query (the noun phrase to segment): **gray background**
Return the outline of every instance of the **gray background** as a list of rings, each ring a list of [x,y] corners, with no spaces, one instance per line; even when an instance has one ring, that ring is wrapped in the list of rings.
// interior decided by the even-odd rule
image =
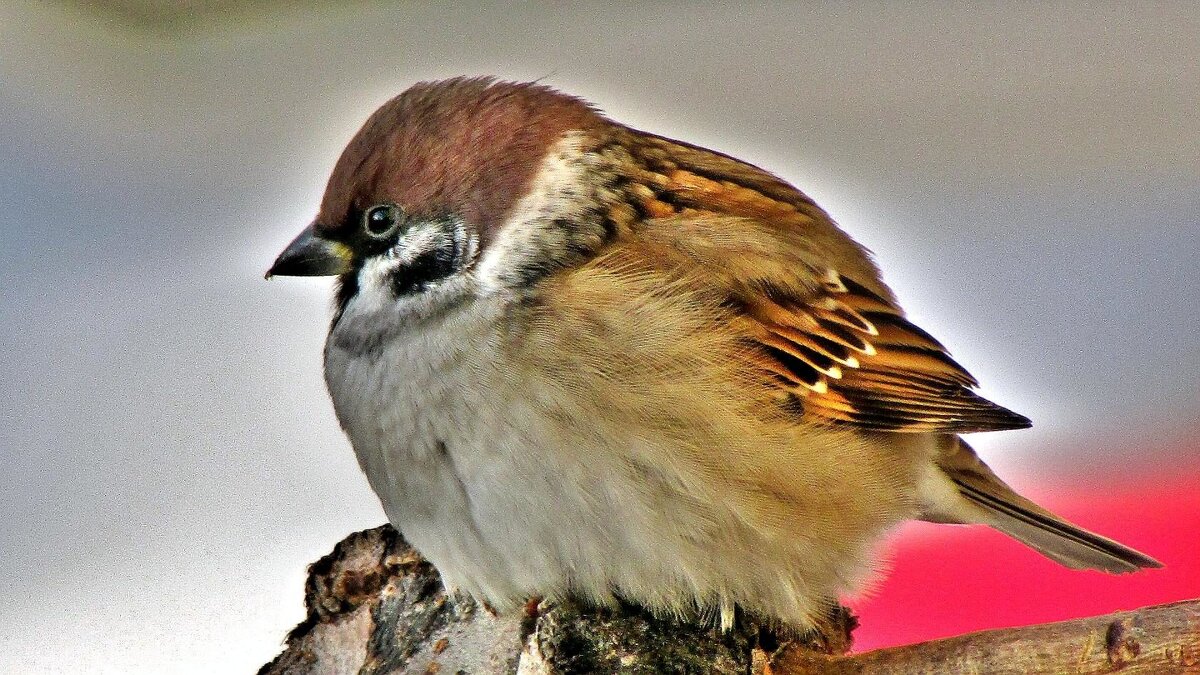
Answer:
[[[286,630],[301,617],[303,569],[345,534],[384,520],[332,415],[320,377],[320,351],[329,314],[328,280],[261,280],[274,254],[311,218],[336,155],[370,110],[415,81],[465,73],[539,79],[592,100],[620,121],[737,155],[783,175],[813,196],[877,256],[914,319],[939,337],[983,381],[985,394],[1034,418],[1035,429],[974,439],[993,463],[1026,486],[1047,472],[1113,473],[1125,463],[1171,463],[1171,447],[1199,428],[1200,274],[1193,259],[1200,253],[1200,6],[1195,3],[829,4],[337,4],[197,2],[193,12],[166,16],[154,2],[57,4],[17,0],[0,7],[0,465],[0,672],[249,672],[274,655]]]

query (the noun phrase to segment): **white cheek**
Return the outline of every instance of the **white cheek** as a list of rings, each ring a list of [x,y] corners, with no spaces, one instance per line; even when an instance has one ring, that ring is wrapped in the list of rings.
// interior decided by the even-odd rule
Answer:
[[[392,282],[396,269],[413,264],[422,254],[445,245],[445,235],[433,227],[419,227],[404,234],[393,247],[384,253],[367,259],[358,273],[359,299],[363,301],[365,309],[377,308],[372,303],[376,301],[392,303],[396,300],[391,290]]]
[[[446,236],[440,229],[433,227],[419,227],[404,234],[390,251],[388,256],[404,264],[409,264],[413,262],[422,254],[446,246]]]
[[[385,255],[371,258],[365,261],[357,276],[359,290],[352,302],[356,304],[358,309],[365,312],[382,309],[385,305],[394,303],[395,299],[390,289],[391,279],[395,269],[404,263],[400,258]]]
[[[398,328],[403,324],[438,314],[446,308],[453,306],[464,298],[479,294],[478,282],[473,274],[460,272],[432,284],[422,292],[397,296],[393,284],[396,269],[407,264],[410,257],[400,249],[393,255],[381,255],[366,260],[357,275],[358,291],[346,307],[339,322],[339,329],[385,333]],[[468,252],[473,255],[475,244],[469,240]]]

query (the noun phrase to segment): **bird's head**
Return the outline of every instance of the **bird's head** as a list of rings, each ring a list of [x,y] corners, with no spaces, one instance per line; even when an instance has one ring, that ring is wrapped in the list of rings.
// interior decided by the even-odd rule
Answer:
[[[364,286],[384,286],[395,297],[420,293],[478,265],[487,266],[492,282],[518,281],[521,263],[544,269],[545,221],[569,219],[588,209],[592,200],[579,186],[589,181],[574,160],[582,155],[571,139],[583,138],[587,130],[608,123],[584,102],[541,85],[498,82],[489,78],[463,78],[416,85],[380,107],[350,142],[333,170],[317,217],[279,256],[266,276],[340,276],[339,304],[342,309]],[[489,253],[498,259],[487,265]]]

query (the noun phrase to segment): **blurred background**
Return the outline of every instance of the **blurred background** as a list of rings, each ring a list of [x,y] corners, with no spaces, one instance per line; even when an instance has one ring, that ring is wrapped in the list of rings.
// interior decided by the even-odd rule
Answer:
[[[984,383],[983,394],[1035,419],[1034,429],[971,437],[988,461],[1012,483],[1061,514],[1159,557],[1168,568],[1120,578],[1061,569],[1003,537],[973,528],[906,526],[881,551],[892,571],[853,605],[860,614],[859,649],[1200,596],[1200,265],[1200,4],[1182,3],[424,3],[114,0],[42,2],[10,0],[0,7],[0,419],[0,672],[249,673],[275,655],[287,630],[301,618],[304,568],[348,533],[385,520],[334,419],[319,373],[332,284],[327,280],[262,280],[272,257],[310,220],[339,150],[373,108],[418,80],[477,73],[543,81],[587,98],[624,123],[733,154],[785,176],[823,204],[854,237],[871,247],[915,321],[934,334]]]

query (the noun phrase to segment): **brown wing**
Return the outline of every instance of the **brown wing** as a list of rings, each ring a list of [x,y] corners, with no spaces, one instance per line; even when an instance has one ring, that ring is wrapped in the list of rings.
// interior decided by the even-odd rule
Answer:
[[[977,381],[950,357],[939,342],[904,317],[864,249],[839,230],[825,212],[796,188],[758,168],[705,149],[630,131],[619,148],[633,148],[637,160],[645,169],[630,185],[630,203],[650,220],[637,228],[647,237],[671,244],[669,252],[684,253],[688,265],[701,264],[710,282],[727,294],[722,304],[734,307],[740,331],[753,341],[752,357],[782,389],[780,394],[805,415],[872,429],[913,432],[938,431],[960,433],[1029,427],[1030,421],[973,393]]]
[[[751,321],[749,329],[757,346],[755,360],[774,377],[787,394],[789,402],[808,415],[872,429],[911,432],[937,431],[959,433],[1024,428],[1031,424],[1028,419],[974,394],[976,380],[948,355],[942,344],[905,318],[896,306],[864,287],[830,270],[823,280],[823,291],[808,299],[790,297],[771,287],[739,300]]]

